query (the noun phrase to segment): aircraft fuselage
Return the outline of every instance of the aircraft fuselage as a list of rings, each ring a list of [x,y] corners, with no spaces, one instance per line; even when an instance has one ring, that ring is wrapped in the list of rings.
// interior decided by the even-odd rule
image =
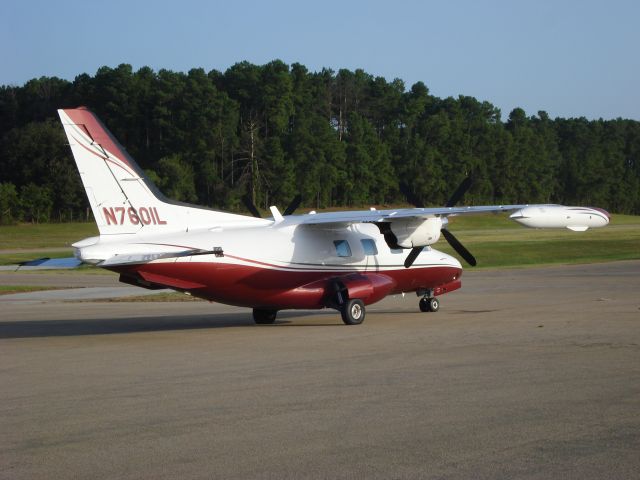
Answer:
[[[106,267],[123,274],[123,280],[142,286],[164,285],[210,300],[231,305],[279,309],[294,308],[322,308],[330,305],[331,281],[337,278],[349,287],[350,295],[358,294],[365,304],[371,304],[390,294],[417,291],[429,291],[437,295],[459,288],[462,269],[459,261],[451,256],[431,248],[424,249],[410,270],[403,265],[408,250],[391,250],[373,224],[358,224],[345,229],[330,230],[301,225],[260,227],[214,228],[205,231],[181,232],[161,237],[137,235],[129,241],[101,239],[95,243],[78,248],[77,255],[86,262],[97,263],[115,256],[120,258],[163,249],[168,253],[186,248],[217,253],[157,259],[152,262]]]

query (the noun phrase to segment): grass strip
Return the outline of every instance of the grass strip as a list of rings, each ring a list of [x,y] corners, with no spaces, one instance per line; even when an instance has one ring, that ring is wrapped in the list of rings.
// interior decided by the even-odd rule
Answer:
[[[5,295],[38,291],[62,290],[72,288],[70,287],[58,287],[44,286],[22,285],[0,285],[0,296]]]
[[[31,251],[27,252],[20,252],[0,254],[0,265],[15,265],[21,262],[34,260],[47,257],[48,258],[64,258],[73,256],[73,249],[69,249],[68,251],[46,251],[46,250],[34,252]]]
[[[94,222],[86,223],[35,224],[22,224],[7,226],[0,226],[0,250],[7,249],[41,249],[45,250],[49,248],[70,247],[71,244],[84,238],[98,235],[98,229]]]

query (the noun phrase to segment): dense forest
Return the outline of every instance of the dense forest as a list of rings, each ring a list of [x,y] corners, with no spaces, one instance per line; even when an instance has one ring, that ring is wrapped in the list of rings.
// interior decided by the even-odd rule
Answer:
[[[277,60],[262,66],[241,62],[224,71],[193,69],[186,73],[142,68],[134,72],[130,65],[100,68],[95,75],[81,74],[72,82],[53,77],[34,79],[21,86],[0,86],[0,224],[21,221],[66,221],[88,218],[89,213],[80,181],[55,110],[83,105],[93,109],[164,193],[171,198],[227,210],[242,211],[241,197],[247,193],[261,208],[273,204],[285,207],[298,192],[303,196],[303,206],[318,208],[406,203],[397,186],[403,181],[427,205],[442,205],[464,177],[472,173],[476,182],[464,200],[466,204],[544,202],[600,206],[617,213],[640,213],[640,122],[631,120],[551,119],[543,110],[532,116],[516,107],[505,120],[497,107],[468,96],[441,99],[432,95],[421,81],[407,88],[401,79],[390,81],[356,70],[310,72],[301,64],[288,65]]]

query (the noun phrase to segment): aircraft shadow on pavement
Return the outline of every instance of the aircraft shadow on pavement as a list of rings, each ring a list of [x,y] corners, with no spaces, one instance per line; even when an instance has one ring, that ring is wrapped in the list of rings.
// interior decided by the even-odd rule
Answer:
[[[208,329],[242,327],[265,328],[274,328],[280,326],[305,326],[309,327],[330,326],[344,326],[338,317],[334,322],[292,323],[292,319],[305,316],[317,315],[317,312],[281,312],[273,325],[255,325],[251,313],[225,313],[205,315],[172,316],[162,317],[156,316],[144,317],[66,320],[56,320],[6,321],[0,322],[0,339],[40,337],[73,336],[116,334],[146,332],[177,331],[196,329]]]

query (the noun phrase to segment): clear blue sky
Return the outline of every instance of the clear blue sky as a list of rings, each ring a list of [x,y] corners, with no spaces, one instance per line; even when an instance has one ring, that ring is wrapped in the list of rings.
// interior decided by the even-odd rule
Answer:
[[[530,115],[545,109],[552,117],[627,118],[640,119],[640,0],[567,1],[559,0],[416,1],[394,0],[235,1],[167,0],[149,1],[43,0],[4,0],[0,15],[0,84],[20,85],[33,77],[56,76],[71,80],[80,73],[94,74],[98,67],[130,63],[135,69],[145,66],[182,71],[195,67],[223,70],[244,59],[259,65],[278,58],[288,63],[300,62],[313,71],[326,67],[336,70],[362,68],[372,75],[403,79],[407,87],[419,80],[425,83],[433,94],[442,97],[465,94],[489,101],[500,108],[505,119],[513,107],[520,106]]]

